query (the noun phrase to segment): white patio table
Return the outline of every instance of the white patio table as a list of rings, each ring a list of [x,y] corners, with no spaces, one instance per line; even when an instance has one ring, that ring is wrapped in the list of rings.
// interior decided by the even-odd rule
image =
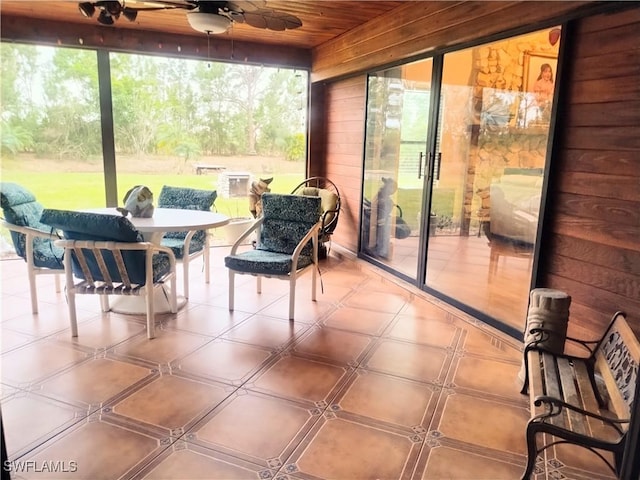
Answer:
[[[142,234],[145,240],[159,245],[165,233],[170,232],[186,232],[194,230],[206,230],[223,226],[229,223],[229,219],[226,215],[215,212],[196,210],[164,208],[155,208],[152,218],[127,217],[138,231]],[[143,297],[118,295],[114,298],[111,310],[118,313],[141,315],[146,314],[146,308]],[[168,296],[164,290],[170,288],[166,284],[164,289],[156,290],[155,300],[156,313],[166,313],[170,312]],[[122,214],[114,208],[97,208],[84,210],[92,213],[116,215]],[[178,295],[178,310],[186,304],[187,300],[184,296]]]

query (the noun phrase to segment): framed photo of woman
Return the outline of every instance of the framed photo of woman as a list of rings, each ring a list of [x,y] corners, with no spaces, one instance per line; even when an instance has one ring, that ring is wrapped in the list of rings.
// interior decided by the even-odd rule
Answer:
[[[543,67],[550,67],[551,79],[551,83],[554,85],[557,68],[557,56],[554,54],[550,54],[538,52],[525,52],[524,57],[523,88],[523,92],[534,92],[534,86],[543,74]]]

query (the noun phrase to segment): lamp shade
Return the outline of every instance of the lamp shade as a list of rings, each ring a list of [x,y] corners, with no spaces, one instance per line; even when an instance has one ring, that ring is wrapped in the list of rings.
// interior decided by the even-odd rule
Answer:
[[[187,17],[188,21],[192,28],[203,33],[214,34],[220,34],[226,32],[232,23],[230,19],[222,15],[215,13],[193,12],[188,12]]]

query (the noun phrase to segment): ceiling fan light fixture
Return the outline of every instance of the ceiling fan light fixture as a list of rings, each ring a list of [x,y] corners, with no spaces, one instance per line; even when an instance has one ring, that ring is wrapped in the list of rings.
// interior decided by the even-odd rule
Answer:
[[[104,25],[113,25],[114,23],[114,18],[108,13],[104,10],[102,10],[99,15],[97,19],[98,22]]]
[[[228,18],[222,15],[215,13],[193,12],[189,12],[187,15],[188,22],[193,29],[208,34],[218,34],[225,33],[230,28],[232,21]]]
[[[95,11],[95,7],[89,2],[83,2],[78,4],[78,7],[81,14],[86,17],[90,18],[94,15]]]

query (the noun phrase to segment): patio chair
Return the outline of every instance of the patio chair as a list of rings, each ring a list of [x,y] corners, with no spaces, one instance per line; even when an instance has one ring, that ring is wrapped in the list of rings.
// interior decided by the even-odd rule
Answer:
[[[181,261],[183,265],[184,298],[189,298],[189,266],[191,261],[197,257],[203,256],[205,273],[205,282],[210,283],[210,249],[209,236],[205,230],[184,232],[169,232],[164,235],[161,245],[172,249],[177,260]],[[184,187],[164,186],[161,191],[158,200],[158,208],[188,209],[209,211],[213,205],[217,196],[217,191],[202,190]]]
[[[341,206],[341,199],[339,191],[335,183],[326,178],[317,176],[308,178],[303,181],[292,190],[292,194],[321,197],[321,227],[319,233],[319,258],[326,258],[331,248],[326,246],[326,242],[330,244],[331,237],[337,225]]]
[[[60,278],[63,271],[63,250],[52,243],[58,237],[51,227],[40,222],[40,218],[43,208],[32,193],[18,184],[7,182],[0,182],[0,201],[4,217],[0,222],[1,225],[9,230],[16,253],[20,257],[24,259],[27,265],[32,310],[33,314],[38,314],[38,306],[36,276],[45,274],[54,275],[56,292],[60,292]]]
[[[312,300],[316,301],[316,278],[318,266],[318,234],[322,223],[320,219],[321,197],[266,193],[262,195],[263,214],[234,244],[229,255],[225,259],[225,264],[229,271],[229,310],[234,311],[234,302],[235,274],[249,274],[257,277],[257,293],[261,293],[262,289],[261,281],[263,277],[271,277],[289,281],[289,319],[294,320],[295,296],[296,282],[299,276],[308,270],[312,270]],[[255,230],[258,238],[255,248],[238,253],[238,249]]]
[[[171,313],[177,313],[176,280],[176,259],[171,249],[148,242],[144,242],[142,236],[125,216],[45,209],[42,214],[42,222],[62,231],[65,239],[55,241],[56,245],[64,249],[64,266],[72,337],[78,336],[75,294],[95,294],[100,296],[102,311],[106,312],[110,310],[108,295],[129,295],[144,296],[146,305],[147,335],[150,340],[155,337],[155,314],[154,299],[155,291],[163,288],[170,281],[169,301]]]

